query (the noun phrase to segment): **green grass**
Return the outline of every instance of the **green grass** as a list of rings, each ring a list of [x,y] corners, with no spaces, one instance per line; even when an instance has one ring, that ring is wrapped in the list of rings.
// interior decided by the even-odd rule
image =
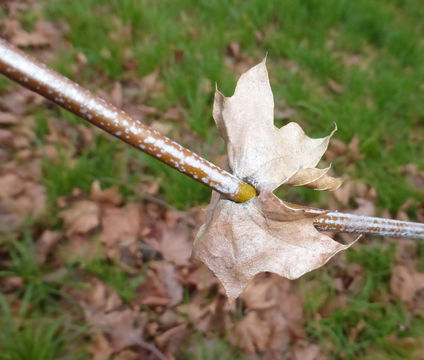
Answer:
[[[32,296],[32,302],[41,308],[45,308],[50,306],[50,302],[59,294],[59,284],[55,283],[46,282],[43,278],[46,273],[48,273],[48,267],[43,267],[36,262],[34,245],[32,237],[28,234],[25,234],[22,239],[13,242],[9,247],[9,251],[10,263],[6,270],[0,270],[0,278],[16,276],[22,278],[24,286],[19,293],[21,295],[27,292],[31,292]]]
[[[83,347],[74,348],[72,344],[79,342],[85,331],[83,327],[74,321],[71,317],[72,310],[68,308],[64,311],[64,295],[60,288],[68,283],[66,276],[59,280],[47,280],[46,275],[50,274],[55,270],[51,266],[38,264],[35,259],[35,252],[33,240],[29,234],[25,234],[22,239],[13,241],[9,247],[10,263],[5,270],[0,271],[0,279],[5,280],[10,277],[18,277],[22,279],[22,286],[11,294],[0,294],[0,360],[75,360],[84,358]]]
[[[380,246],[365,244],[349,251],[346,255],[347,261],[362,265],[364,272],[364,282],[361,286],[359,293],[346,293],[347,306],[333,310],[329,316],[318,319],[314,316],[321,307],[326,305],[332,298],[338,294],[333,281],[335,269],[329,270],[323,269],[304,278],[301,282],[304,286],[305,310],[307,317],[306,328],[309,336],[318,340],[319,344],[324,348],[331,359],[370,359],[374,358],[397,359],[410,359],[415,348],[402,344],[401,339],[409,337],[416,338],[420,336],[424,322],[422,318],[418,317],[411,319],[409,312],[402,303],[392,300],[389,294],[389,286],[394,256],[394,246],[385,249]],[[310,282],[314,279],[321,279],[311,286]]]
[[[111,286],[124,301],[129,302],[136,296],[136,288],[142,283],[145,276],[142,271],[135,275],[131,276],[117,265],[107,260],[97,259],[82,266],[82,267],[87,273],[95,275],[107,284]]]
[[[338,1],[332,0],[299,2],[287,0],[283,2],[241,1],[137,1],[133,0],[104,2],[97,0],[71,2],[55,0],[46,7],[47,14],[53,21],[64,21],[70,26],[66,37],[74,46],[73,52],[81,51],[87,56],[88,64],[82,82],[88,84],[94,79],[102,83],[97,74],[103,74],[105,84],[111,78],[125,80],[134,76],[141,76],[158,69],[165,84],[164,95],[149,99],[147,103],[165,109],[172,105],[182,106],[191,129],[209,141],[211,136],[216,137],[211,116],[213,85],[216,81],[225,94],[231,95],[238,74],[232,72],[224,63],[226,47],[231,41],[238,41],[244,53],[257,63],[268,52],[268,64],[276,102],[283,97],[289,106],[297,110],[301,123],[312,136],[323,136],[335,121],[340,129],[335,136],[347,142],[355,135],[360,136],[360,151],[365,157],[347,172],[351,178],[358,179],[378,189],[380,206],[394,210],[408,199],[423,196],[417,189],[413,189],[401,178],[399,166],[412,161],[424,168],[424,149],[419,142],[410,141],[411,131],[423,133],[424,106],[418,95],[422,91],[424,50],[420,36],[423,26],[418,15],[423,13],[418,1]],[[185,201],[174,196],[177,188],[184,196],[194,186],[192,181],[164,182],[163,193],[166,200],[179,206],[205,201],[206,197],[198,190]],[[343,94],[334,94],[325,86],[330,79],[339,82],[343,89]],[[367,67],[347,66],[343,59],[355,56]],[[307,201],[317,197],[296,189],[293,195]],[[297,63],[298,71],[294,73],[282,63],[282,59]],[[127,71],[124,65],[128,59],[136,63],[135,71]],[[335,172],[342,175],[346,170],[335,161]],[[160,168],[166,177],[179,178],[169,173]],[[258,31],[264,35],[262,40],[257,40]]]
[[[46,317],[46,314],[34,313],[30,308],[32,300],[31,295],[25,296],[19,309],[18,314],[14,314],[4,296],[0,294],[0,360],[74,360],[86,358],[81,349],[69,351],[72,346],[72,342],[76,341],[83,333],[83,330],[75,325],[70,326],[69,321],[64,316]],[[19,313],[19,322],[15,319]]]
[[[57,161],[52,161],[46,157],[42,160],[43,180],[50,202],[54,202],[58,196],[66,195],[71,193],[73,189],[78,188],[84,191],[89,191],[94,181],[98,180],[107,186],[111,186],[121,183],[125,176],[124,172],[125,162],[118,160],[117,152],[121,147],[117,143],[102,137],[96,137],[95,142],[93,146],[81,152],[76,160],[69,159],[69,149],[60,148],[59,144],[57,148],[58,156]]]
[[[169,203],[174,206],[181,209],[187,209],[193,204],[200,202],[205,204],[210,198],[210,190],[201,184],[190,178],[178,172],[164,164],[142,153],[137,153],[136,156],[144,163],[148,165],[147,171],[152,181],[159,181],[160,187],[160,192]]]

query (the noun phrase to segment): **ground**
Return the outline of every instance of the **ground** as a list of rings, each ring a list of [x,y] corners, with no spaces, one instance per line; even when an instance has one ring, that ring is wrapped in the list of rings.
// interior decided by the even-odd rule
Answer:
[[[0,359],[154,359],[165,356],[170,359],[419,359],[424,357],[422,334],[424,330],[424,242],[365,236],[351,249],[335,258],[323,268],[292,282],[267,273],[257,277],[237,302],[229,304],[218,282],[201,264],[190,258],[191,244],[204,216],[202,209],[211,196],[208,189],[113,138],[45,100],[0,77],[0,121]],[[419,0],[366,1],[328,0],[294,1],[164,0],[8,1],[0,9],[1,36],[148,124],[223,167],[226,163],[224,144],[214,126],[211,113],[215,83],[227,97],[232,94],[237,76],[266,56],[275,100],[276,126],[296,120],[310,136],[325,136],[337,124],[338,130],[321,165],[332,164],[332,173],[345,179],[343,187],[334,194],[298,188],[280,188],[277,195],[292,202],[326,208],[424,222],[424,66],[424,8]],[[339,241],[346,241],[345,235],[335,235]]]

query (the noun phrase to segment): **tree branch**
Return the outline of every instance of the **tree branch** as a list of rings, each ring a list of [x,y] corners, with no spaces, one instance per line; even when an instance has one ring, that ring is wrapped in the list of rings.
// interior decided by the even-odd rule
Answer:
[[[55,72],[18,49],[4,40],[0,38],[0,72],[12,80],[39,94],[132,146],[137,148],[201,183],[237,202],[247,201],[256,195],[256,190],[251,186],[184,147],[138,121],[133,119],[127,114],[65,77]],[[351,232],[400,237],[408,237],[424,239],[424,224],[353,215],[334,212],[329,212],[317,217],[314,223],[315,227],[321,231]]]

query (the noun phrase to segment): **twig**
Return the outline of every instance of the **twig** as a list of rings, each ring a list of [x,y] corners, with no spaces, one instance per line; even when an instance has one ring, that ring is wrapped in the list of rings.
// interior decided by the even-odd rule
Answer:
[[[27,55],[4,40],[0,39],[0,72],[12,80],[45,97],[125,142],[141,150],[172,167],[237,202],[247,201],[256,195],[256,191],[253,187],[180,145],[138,121],[133,119],[123,111],[106,102],[67,78],[55,72]],[[334,212],[329,212],[317,217],[314,224],[319,231],[349,232],[375,234],[384,236],[405,237],[424,239],[424,224],[353,215]]]
[[[321,231],[330,231],[354,233],[373,234],[383,236],[413,238],[420,239],[424,239],[424,224],[382,218],[362,216],[336,212],[328,212],[315,220],[314,224],[317,229]]]
[[[30,57],[4,40],[0,39],[0,72],[11,79],[34,91],[125,142],[139,149],[207,186],[223,194],[230,199],[239,202],[244,202],[256,195],[255,189],[250,185],[245,183],[234,176],[166,137],[138,121],[133,119],[123,111],[118,109],[72,81],[48,68],[43,64]]]

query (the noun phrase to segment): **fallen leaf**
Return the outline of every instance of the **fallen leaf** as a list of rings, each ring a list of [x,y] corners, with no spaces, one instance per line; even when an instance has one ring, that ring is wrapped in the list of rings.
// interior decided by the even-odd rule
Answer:
[[[45,190],[43,186],[34,181],[27,179],[32,176],[31,171],[26,171],[31,166],[21,167],[15,167],[13,163],[9,170],[14,172],[6,173],[0,176],[0,198],[1,202],[0,215],[0,225],[2,229],[11,229],[23,222],[25,216],[31,216],[36,218],[45,210]]]
[[[269,324],[265,321],[260,319],[257,313],[253,311],[248,313],[234,328],[230,335],[229,340],[232,345],[240,347],[245,351],[251,353],[255,352],[256,350],[265,351],[267,347],[267,345],[271,331]]]
[[[303,305],[303,301],[300,295],[296,293],[287,293],[283,301],[278,301],[278,309],[280,313],[285,317],[287,330],[293,338],[294,337],[301,338],[305,336],[304,322]],[[277,298],[281,300],[281,295]]]
[[[123,95],[122,86],[120,82],[116,81],[111,91],[109,98],[112,104],[119,108],[123,107],[122,106],[123,100]]]
[[[0,199],[4,199],[9,198],[15,196],[20,193],[24,190],[24,182],[21,178],[14,174],[10,173],[2,176],[0,176]]]
[[[78,131],[81,137],[82,143],[84,143],[79,146],[83,147],[88,147],[93,146],[94,142],[94,133],[93,128],[88,127],[81,124],[77,126]]]
[[[72,204],[70,208],[62,212],[59,216],[63,219],[66,231],[67,236],[71,236],[75,234],[83,234],[87,233],[97,227],[100,223],[100,209],[98,204],[92,201],[86,200],[81,200]]]
[[[375,214],[375,205],[373,201],[368,199],[360,198],[356,198],[355,200],[358,205],[358,208],[350,212],[353,214],[364,216],[374,216]]]
[[[130,204],[129,206],[122,208],[107,208],[102,215],[101,221],[102,225],[102,233],[101,238],[103,243],[107,246],[113,246],[117,244],[128,245],[136,242],[138,238],[142,225],[142,219],[138,205]]]
[[[0,129],[0,143],[2,147],[11,147],[13,144],[13,134],[11,131],[3,129]]]
[[[165,111],[161,117],[164,119],[169,120],[179,121],[184,119],[184,115],[180,109],[181,108],[175,107],[171,107]]]
[[[93,358],[93,360],[109,360],[112,355],[113,355],[114,351],[113,347],[107,339],[103,334],[95,334],[97,335],[93,335],[94,340],[90,347],[89,346],[89,351],[91,354]]]
[[[21,26],[18,20],[14,19],[8,19],[6,26],[10,34],[9,35],[9,41],[16,46],[20,47],[33,46],[37,47],[38,46],[43,46],[49,44],[49,40],[47,36],[42,31],[43,29],[36,26],[33,32],[29,32],[25,31]]]
[[[151,265],[151,266],[156,272],[159,279],[165,288],[170,300],[169,306],[173,306],[177,304],[182,301],[183,295],[183,289],[176,276],[176,272],[173,265],[166,262],[157,262]]]
[[[38,263],[41,264],[45,262],[49,254],[53,249],[56,245],[62,236],[60,232],[45,230],[37,241],[35,247],[35,257]]]
[[[18,228],[22,220],[21,216],[20,216],[12,211],[7,207],[4,205],[0,203],[0,232],[4,232],[6,233]]]
[[[105,246],[107,256],[115,261],[129,271],[133,271],[141,259],[139,239],[143,230],[145,225],[143,216],[139,205],[135,203],[131,203],[123,208],[115,208],[104,206],[101,218],[102,227],[101,240]]]
[[[118,354],[112,359],[117,360],[137,360],[147,358],[151,352],[149,349],[140,348],[138,349],[125,349]],[[165,360],[167,360],[166,357]],[[140,352],[142,351],[143,353]],[[148,352],[146,353],[147,350]]]
[[[111,288],[96,279],[91,288],[80,301],[80,304],[83,309],[87,321],[91,324],[94,335],[100,331],[108,336],[112,351],[116,352],[130,346],[139,345],[142,343],[143,328],[147,319],[141,314],[124,305],[117,294]]]
[[[354,187],[354,183],[351,181],[349,181],[344,183],[340,189],[334,193],[334,197],[344,206],[348,205],[349,202],[353,194]]]
[[[416,164],[411,163],[406,165],[405,165],[400,168],[401,174],[405,176],[406,181],[413,187],[418,190],[423,189],[424,187],[424,171],[420,171],[420,170]]]
[[[3,125],[11,125],[16,124],[19,122],[19,118],[15,115],[11,113],[7,112],[0,112],[0,124]]]
[[[102,249],[99,243],[93,239],[88,242],[86,235],[74,234],[76,235],[67,236],[67,242],[58,245],[58,248],[55,252],[60,259],[65,262],[70,263],[74,263],[83,259],[88,262],[102,257]]]
[[[194,286],[198,290],[203,290],[208,288],[217,283],[216,277],[214,277],[212,272],[205,266],[199,262],[190,268],[182,269],[186,271],[182,277],[181,275],[181,282],[186,286]]]
[[[187,341],[188,337],[188,333],[187,324],[183,323],[172,328],[163,333],[155,338],[155,342],[159,348],[164,351],[168,358],[174,359],[176,358],[170,354],[177,354],[182,344]]]
[[[205,333],[211,330],[212,324],[217,313],[216,306],[217,308],[217,298],[206,304],[205,305],[203,297],[198,294],[188,303],[177,306],[177,311],[182,314],[184,314],[198,331]],[[218,319],[218,321],[222,321],[222,319]]]
[[[27,203],[25,209],[22,208],[22,211],[35,217],[43,213],[45,206],[45,190],[44,186],[34,182],[30,181],[25,181],[25,189],[24,196],[20,197],[19,200],[26,200]],[[18,204],[19,207],[19,201]]]
[[[155,121],[151,122],[150,126],[152,129],[157,131],[167,136],[169,135],[173,128],[172,126],[161,121]]]
[[[331,135],[320,139],[312,139],[306,136],[298,124],[291,123],[279,129],[274,126],[273,117],[274,101],[268,78],[265,60],[242,75],[238,81],[234,95],[228,99],[216,90],[213,115],[221,135],[226,140],[229,163],[231,168],[236,176],[254,185],[260,194],[247,202],[238,204],[222,197],[213,196],[207,215],[206,223],[201,228],[194,242],[194,252],[215,274],[223,285],[230,300],[237,297],[256,274],[267,271],[275,273],[290,279],[296,279],[305,273],[321,266],[337,253],[351,245],[345,246],[318,232],[313,225],[313,219],[323,213],[298,206],[292,206],[280,200],[272,194],[273,190],[283,184],[287,185],[306,186],[316,189],[337,189],[342,182],[326,174],[329,169],[319,169],[315,168],[327,148]]]
[[[297,339],[304,337],[304,325],[303,302],[301,296],[291,290],[291,282],[276,275],[267,273],[257,275],[244,291],[240,297],[245,303],[246,308],[250,310],[256,308],[262,319],[267,322],[270,329],[269,339],[267,343],[267,350],[275,354],[282,354],[290,349],[290,343]],[[274,356],[269,357],[274,359]]]
[[[240,43],[236,41],[232,41],[227,47],[227,52],[228,52],[230,56],[234,57],[238,57],[240,53]]]
[[[270,290],[274,285],[273,279],[265,274],[258,274],[249,284],[242,293],[240,297],[245,303],[246,307],[252,310],[266,309],[271,307],[275,305],[278,299],[270,296]]]
[[[358,135],[355,135],[352,139],[348,145],[348,150],[352,153],[358,153],[359,149],[359,144],[360,140]]]
[[[24,280],[22,277],[18,276],[10,276],[8,277],[3,277],[0,281],[0,286],[2,293],[6,293],[8,292],[15,291],[22,288],[24,285]]]
[[[140,79],[139,83],[137,84],[138,90],[142,95],[142,97],[147,98],[153,93],[158,90],[161,86],[160,81],[159,71],[156,70],[150,74],[147,75]]]
[[[390,283],[390,287],[392,294],[402,301],[406,303],[411,302],[419,291],[424,291],[424,274],[415,271],[411,266],[405,265],[396,265],[393,271]]]
[[[149,276],[147,280],[140,285],[137,289],[138,296],[136,300],[137,304],[151,306],[166,306],[171,307],[181,302],[183,295],[183,290],[182,286],[178,280],[176,275],[174,266],[164,261],[159,261],[151,263]]]
[[[114,186],[106,189],[104,190],[101,189],[100,183],[98,180],[94,181],[91,188],[91,192],[90,196],[93,201],[109,203],[116,206],[121,204],[122,202],[122,197],[119,191],[118,187]]]
[[[192,246],[187,229],[180,225],[173,228],[170,228],[163,224],[162,229],[162,236],[158,239],[151,237],[145,237],[144,242],[150,246],[155,250],[161,253],[164,259],[177,265],[188,265],[192,250]]]
[[[273,308],[266,311],[264,315],[264,320],[268,323],[270,328],[270,332],[269,339],[267,345],[267,349],[272,351],[282,353],[287,350],[290,346],[290,341],[292,343],[293,337],[289,330],[287,320],[282,312],[277,308]]]
[[[43,20],[38,20],[36,24],[35,25],[35,32],[40,33],[48,43],[51,48],[55,48],[58,42],[58,38],[59,32],[53,24],[53,23]]]

